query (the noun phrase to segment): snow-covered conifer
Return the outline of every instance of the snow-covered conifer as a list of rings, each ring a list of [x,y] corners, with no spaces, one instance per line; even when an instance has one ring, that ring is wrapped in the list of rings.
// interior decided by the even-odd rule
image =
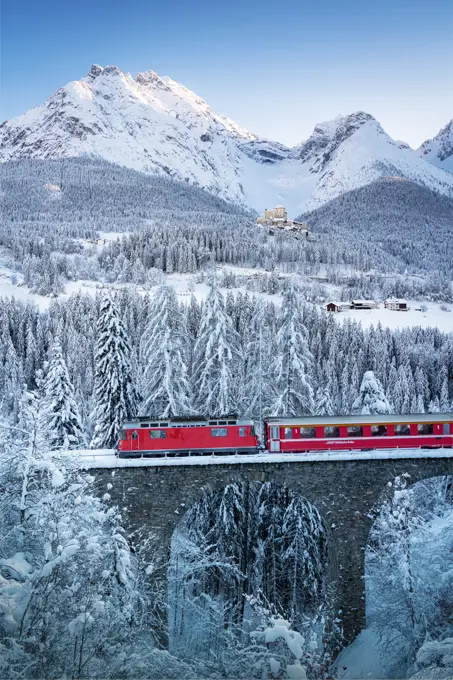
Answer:
[[[66,363],[63,357],[60,342],[57,336],[54,342],[48,367],[43,386],[43,400],[40,418],[40,424],[49,450],[77,448],[84,443],[83,428],[79,411],[75,398],[73,385],[70,380]]]
[[[149,320],[144,332],[141,343],[141,361],[143,368],[141,413],[164,417],[182,415],[191,413],[190,392],[187,371],[187,360],[188,356],[186,319],[179,306],[174,289],[163,285],[158,290],[150,306],[149,313]]]
[[[353,413],[360,414],[387,414],[391,411],[390,406],[380,382],[375,376],[373,371],[366,371],[363,377],[359,395],[352,405]]]
[[[242,358],[239,348],[239,336],[225,310],[223,297],[216,287],[212,287],[203,307],[201,322],[198,337],[194,347],[193,370],[193,385],[195,393],[195,408],[198,413],[211,415],[215,416],[234,412],[240,390],[238,379],[241,373]]]
[[[314,411],[316,415],[335,415],[335,410],[333,405],[332,398],[330,392],[329,385],[327,385],[319,391],[316,398],[315,403],[315,409]]]
[[[112,447],[116,442],[119,430],[124,422],[136,412],[136,391],[132,382],[129,341],[124,324],[117,310],[115,302],[108,292],[101,297],[100,312],[97,327],[97,338],[95,352],[95,405],[93,417],[95,429],[91,444],[92,448]]]
[[[272,365],[275,389],[275,396],[271,410],[274,415],[291,415],[312,413],[314,409],[313,392],[308,377],[312,362],[312,357],[308,345],[308,333],[303,321],[302,307],[295,287],[292,284],[284,296],[280,318],[280,325],[276,338],[276,354]]]

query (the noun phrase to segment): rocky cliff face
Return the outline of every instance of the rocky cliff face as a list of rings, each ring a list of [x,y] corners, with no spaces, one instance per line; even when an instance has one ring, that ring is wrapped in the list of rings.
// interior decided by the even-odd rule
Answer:
[[[5,161],[22,158],[50,158],[92,155],[147,173],[165,175],[203,188],[216,196],[259,209],[283,202],[291,214],[319,205],[343,192],[362,186],[379,177],[390,175],[402,176],[449,195],[453,192],[453,177],[430,163],[405,146],[392,140],[370,114],[358,112],[318,125],[308,140],[291,149],[277,142],[262,139],[223,116],[214,113],[205,101],[183,86],[169,78],[162,78],[152,71],[138,74],[135,78],[113,66],[102,67],[95,64],[86,76],[61,88],[42,105],[0,126],[0,160]],[[448,142],[442,145],[442,154],[447,154]]]
[[[438,167],[453,174],[453,120],[451,120],[435,137],[423,143],[418,150],[420,157]]]

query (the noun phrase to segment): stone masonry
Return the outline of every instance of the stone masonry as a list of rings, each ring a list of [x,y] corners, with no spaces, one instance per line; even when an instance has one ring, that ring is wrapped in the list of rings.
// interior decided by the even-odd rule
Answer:
[[[144,528],[156,535],[161,552],[160,558],[169,558],[173,532],[185,511],[205,494],[223,487],[232,481],[260,481],[286,485],[298,492],[317,508],[323,518],[328,534],[329,551],[328,580],[335,594],[336,607],[343,626],[345,644],[352,642],[365,625],[364,557],[370,529],[378,511],[384,493],[391,491],[391,484],[395,477],[402,474],[409,474],[409,484],[432,477],[453,474],[453,458],[416,458],[412,459],[323,461],[310,462],[248,463],[234,462],[227,464],[156,466],[89,470],[95,477],[98,491],[101,496],[107,491],[107,484],[113,484],[109,491],[111,502],[120,508],[126,529],[131,532]]]

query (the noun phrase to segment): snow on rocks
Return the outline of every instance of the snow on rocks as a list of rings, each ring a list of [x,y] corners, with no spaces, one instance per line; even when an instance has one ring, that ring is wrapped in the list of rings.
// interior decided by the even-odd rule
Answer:
[[[453,175],[434,165],[449,153],[450,138],[447,128],[436,138],[425,145],[419,154],[390,138],[371,114],[359,111],[317,125],[308,140],[291,149],[279,143],[261,139],[223,116],[214,113],[203,99],[169,78],[161,78],[151,70],[134,77],[113,66],[102,67],[95,65],[86,76],[59,89],[42,105],[4,124],[0,136],[2,149],[0,160],[5,161],[23,158],[48,158],[77,156],[89,154],[147,173],[168,176],[203,188],[217,196],[261,210],[264,205],[284,203],[294,216],[309,208],[314,208],[344,192],[363,186],[382,176],[398,175],[450,196],[453,192]]]

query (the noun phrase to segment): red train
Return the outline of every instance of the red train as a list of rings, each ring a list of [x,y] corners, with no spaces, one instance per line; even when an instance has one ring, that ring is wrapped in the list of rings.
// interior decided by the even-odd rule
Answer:
[[[270,454],[281,452],[288,453],[322,451],[366,450],[402,448],[430,448],[453,447],[453,413],[435,413],[437,414],[332,416],[270,417],[264,421],[265,442],[260,443],[252,420],[230,416],[208,419],[200,417],[193,417],[158,419],[147,417],[141,417],[125,423],[121,431],[117,448],[119,457],[248,454],[264,451]]]

